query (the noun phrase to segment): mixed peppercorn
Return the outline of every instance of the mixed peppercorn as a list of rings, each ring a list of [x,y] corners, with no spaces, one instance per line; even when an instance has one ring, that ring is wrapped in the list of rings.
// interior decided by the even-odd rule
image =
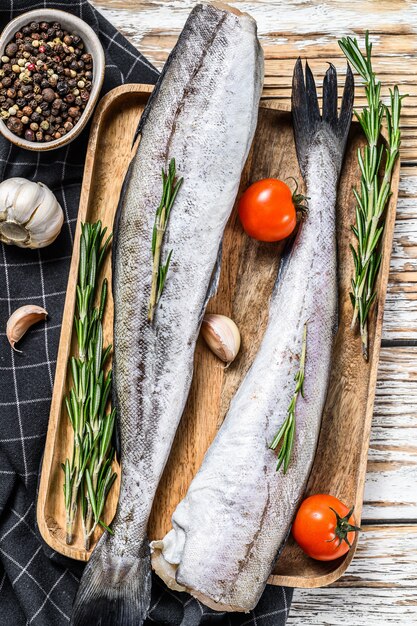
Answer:
[[[77,35],[64,30],[58,22],[32,22],[16,33],[6,47],[0,63],[0,118],[4,120],[10,131],[32,142],[47,142],[61,138],[71,130],[79,120],[90,97],[93,75],[93,62],[91,54],[86,52],[82,39]]]

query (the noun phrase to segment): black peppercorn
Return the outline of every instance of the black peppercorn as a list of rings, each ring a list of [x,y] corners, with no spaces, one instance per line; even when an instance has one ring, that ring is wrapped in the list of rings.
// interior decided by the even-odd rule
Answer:
[[[30,118],[32,122],[39,123],[41,120],[41,115],[35,111],[35,113],[34,111],[30,117]]]
[[[21,135],[23,131],[23,124],[20,119],[14,116],[11,116],[7,121],[7,126],[10,131],[18,135]]]
[[[22,30],[22,34],[25,36],[27,36],[31,34],[31,31],[29,26],[24,26]]]
[[[61,96],[65,96],[69,92],[69,88],[67,82],[63,81],[59,81],[56,88],[59,95]]]
[[[41,30],[46,31],[47,31],[49,27],[49,23],[44,21],[42,22],[41,22],[39,26]]]
[[[71,105],[72,104],[73,104],[75,100],[75,96],[71,93],[69,93],[65,98],[66,102]]]
[[[26,103],[25,99],[21,98],[18,98],[16,101],[16,103],[19,108],[23,108],[24,107]]]
[[[35,73],[32,78],[34,83],[36,84],[40,84],[42,81],[42,75],[39,73]]]
[[[49,87],[43,89],[42,93],[43,99],[46,103],[50,103],[54,101],[55,99],[55,94],[53,90]],[[58,82],[57,88],[59,87],[59,83]]]
[[[2,79],[2,83],[4,87],[6,87],[10,86],[12,82],[10,78],[6,76]]]
[[[26,130],[24,136],[26,140],[30,141],[34,141],[35,139],[35,135],[33,131],[29,128],[27,129]]]
[[[18,47],[15,42],[11,42],[6,46],[5,53],[8,57],[13,57],[15,56],[17,51],[18,51]]]
[[[79,107],[70,107],[68,110],[68,115],[71,117],[75,117],[78,115],[79,111]]]

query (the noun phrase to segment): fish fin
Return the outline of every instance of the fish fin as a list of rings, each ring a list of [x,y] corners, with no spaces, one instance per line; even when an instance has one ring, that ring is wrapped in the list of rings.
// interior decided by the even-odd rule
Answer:
[[[222,255],[223,241],[221,241],[218,252],[216,260],[211,276],[209,284],[200,315],[200,323],[202,322],[207,305],[209,301],[217,292],[220,279],[222,259]]]
[[[315,80],[307,62],[305,69],[305,79],[301,60],[299,57],[294,68],[292,87],[292,112],[296,150],[301,173],[305,178],[310,146],[312,145],[319,130],[324,127],[331,130],[334,137],[340,162],[336,164],[340,173],[342,161],[352,117],[354,93],[354,84],[353,75],[348,64],[340,114],[338,116],[338,102],[337,73],[335,67],[330,63],[323,82],[323,109],[321,117],[319,108]]]
[[[84,571],[74,604],[71,619],[70,626],[116,626],[141,626],[146,618],[150,606],[151,583],[150,549],[147,538],[143,541],[138,555],[120,556],[110,552],[111,535],[105,533],[94,550]]]

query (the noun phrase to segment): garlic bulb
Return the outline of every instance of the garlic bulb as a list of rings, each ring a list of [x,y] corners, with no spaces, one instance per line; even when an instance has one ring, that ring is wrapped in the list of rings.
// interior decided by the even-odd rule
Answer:
[[[236,357],[239,351],[241,342],[240,333],[237,326],[234,321],[226,316],[217,314],[205,314],[201,329],[201,333],[210,349],[223,361],[230,364]]]
[[[12,244],[25,248],[39,248],[47,246],[54,241],[60,232],[64,218],[62,209],[51,190],[43,184],[29,181],[23,178],[10,178],[0,183],[0,241],[7,244]]]
[[[6,327],[6,334],[12,348],[16,351],[15,345],[24,335],[30,326],[42,320],[46,319],[47,315],[47,311],[41,307],[36,305],[24,305],[13,312],[8,321]]]

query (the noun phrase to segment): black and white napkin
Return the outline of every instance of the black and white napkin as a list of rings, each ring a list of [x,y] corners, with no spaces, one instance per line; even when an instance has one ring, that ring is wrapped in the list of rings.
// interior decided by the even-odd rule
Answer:
[[[12,626],[59,626],[69,624],[72,605],[83,566],[54,552],[41,541],[36,525],[36,490],[47,427],[63,308],[75,228],[88,134],[88,129],[68,147],[41,154],[22,150],[0,137],[0,180],[16,176],[43,182],[53,190],[65,212],[65,221],[60,237],[50,246],[38,251],[22,250],[16,247],[0,245],[0,623]],[[125,82],[156,83],[158,71],[85,0],[67,1],[2,0],[0,4],[0,28],[17,15],[28,10],[45,7],[62,9],[74,13],[90,24],[99,36],[106,53],[106,70],[103,93]],[[148,623],[190,626],[208,624],[278,626],[285,623],[293,590],[268,586],[256,610],[249,614],[233,614],[215,613],[187,595],[169,591],[156,576],[153,583],[152,602]],[[30,303],[43,306],[49,314],[47,322],[36,327],[20,342],[21,354],[11,351],[5,332],[7,318],[19,306]]]

